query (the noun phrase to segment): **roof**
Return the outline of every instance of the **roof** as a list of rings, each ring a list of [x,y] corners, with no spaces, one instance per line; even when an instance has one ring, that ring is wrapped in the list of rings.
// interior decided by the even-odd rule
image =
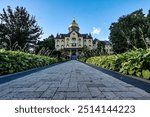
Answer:
[[[101,42],[105,44],[106,45],[111,45],[111,42],[109,41],[105,41],[107,40],[102,41],[98,39],[95,38],[93,41],[93,44],[96,44],[96,42]]]
[[[109,41],[99,41],[102,42],[106,45],[111,45],[111,42]]]
[[[70,35],[73,31],[72,31],[67,34],[57,34],[55,38],[56,39],[64,39],[65,37],[69,37]],[[85,39],[92,39],[92,38],[91,34],[80,34],[79,32],[75,31],[78,35],[79,37],[83,37]]]
[[[97,44],[95,43],[101,41],[95,38],[93,41],[93,44]]]

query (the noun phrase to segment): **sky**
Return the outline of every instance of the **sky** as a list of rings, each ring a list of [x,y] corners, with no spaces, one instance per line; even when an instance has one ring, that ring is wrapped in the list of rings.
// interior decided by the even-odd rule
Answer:
[[[138,9],[142,8],[144,13],[147,14],[149,9],[150,9],[150,0],[0,0],[0,13],[2,13],[2,8],[7,8],[8,4],[13,9],[17,6],[22,6],[26,8],[29,14],[35,16],[39,26],[42,27],[44,33],[41,37],[41,39],[48,38],[52,33],[55,37],[57,33],[68,33],[68,27],[72,21],[73,17],[75,17],[75,19],[78,24],[80,29],[80,33],[84,34],[85,33],[91,33],[93,37],[93,38],[97,38],[101,40],[108,40],[110,31],[109,30],[111,23],[116,22],[117,22],[118,18],[124,15],[125,15],[129,14]]]

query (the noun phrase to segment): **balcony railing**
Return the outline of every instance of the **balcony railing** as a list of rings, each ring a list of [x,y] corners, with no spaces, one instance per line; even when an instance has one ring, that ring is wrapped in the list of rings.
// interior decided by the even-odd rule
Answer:
[[[72,43],[72,47],[76,47],[76,43]]]

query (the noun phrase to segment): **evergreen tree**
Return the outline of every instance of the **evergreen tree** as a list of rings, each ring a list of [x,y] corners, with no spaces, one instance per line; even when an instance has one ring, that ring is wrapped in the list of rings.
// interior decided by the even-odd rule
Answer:
[[[5,43],[7,45],[7,49],[9,49],[13,50],[18,48],[22,49],[26,47],[27,48],[28,48],[35,45],[38,39],[40,39],[40,35],[42,34],[42,29],[38,26],[37,21],[36,21],[34,16],[32,16],[27,12],[26,8],[17,6],[14,11],[12,10],[10,6],[8,6],[6,10],[4,9],[3,8],[3,13],[0,13],[0,33],[1,45],[2,47]]]
[[[54,50],[55,48],[55,42],[54,37],[55,36],[51,35],[47,38],[42,40],[43,41],[38,41],[37,46],[38,44],[38,49],[42,49],[43,47],[49,49],[50,50]]]
[[[49,37],[42,40],[43,41],[38,41],[36,51],[37,54],[41,54],[45,55],[45,51],[47,54],[47,52],[51,54],[48,55],[53,54],[53,52],[55,49],[55,42],[54,37],[55,36],[51,35]]]

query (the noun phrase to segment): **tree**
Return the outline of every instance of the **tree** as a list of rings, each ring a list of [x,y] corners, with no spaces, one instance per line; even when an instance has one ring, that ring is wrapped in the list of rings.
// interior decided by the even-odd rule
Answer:
[[[55,48],[55,42],[54,37],[55,36],[51,35],[49,37],[42,40],[43,41],[38,41],[37,45],[36,52],[37,53],[45,55],[45,53],[49,53],[49,55],[52,54]]]
[[[134,48],[147,48],[147,46],[145,42],[146,34],[146,18],[143,13],[143,10],[141,9],[139,10],[137,10],[132,13],[125,16],[120,17],[118,20],[118,22],[112,23],[109,29],[110,29],[110,36],[109,38],[112,43],[113,49],[113,51],[117,53],[121,53]]]
[[[5,42],[6,46],[7,44],[7,49],[9,49],[13,50],[18,48],[23,49],[28,48],[35,45],[38,39],[40,39],[40,35],[42,34],[42,29],[38,26],[37,21],[36,21],[34,16],[32,16],[27,12],[26,8],[17,6],[14,11],[12,10],[10,6],[8,6],[6,10],[4,9],[3,8],[3,13],[0,13],[0,32],[1,46],[3,46]]]
[[[145,35],[147,44],[150,46],[150,10],[149,10],[147,15],[146,18],[146,23],[145,30],[146,34]]]
[[[37,45],[39,46],[39,50],[40,49],[43,47],[47,48],[51,50],[54,50],[55,48],[55,42],[54,37],[55,36],[51,35],[47,38],[42,40],[43,41],[38,41]]]
[[[101,55],[104,54],[106,54],[105,45],[106,44],[102,41],[99,41],[97,45],[97,50],[100,51]]]

